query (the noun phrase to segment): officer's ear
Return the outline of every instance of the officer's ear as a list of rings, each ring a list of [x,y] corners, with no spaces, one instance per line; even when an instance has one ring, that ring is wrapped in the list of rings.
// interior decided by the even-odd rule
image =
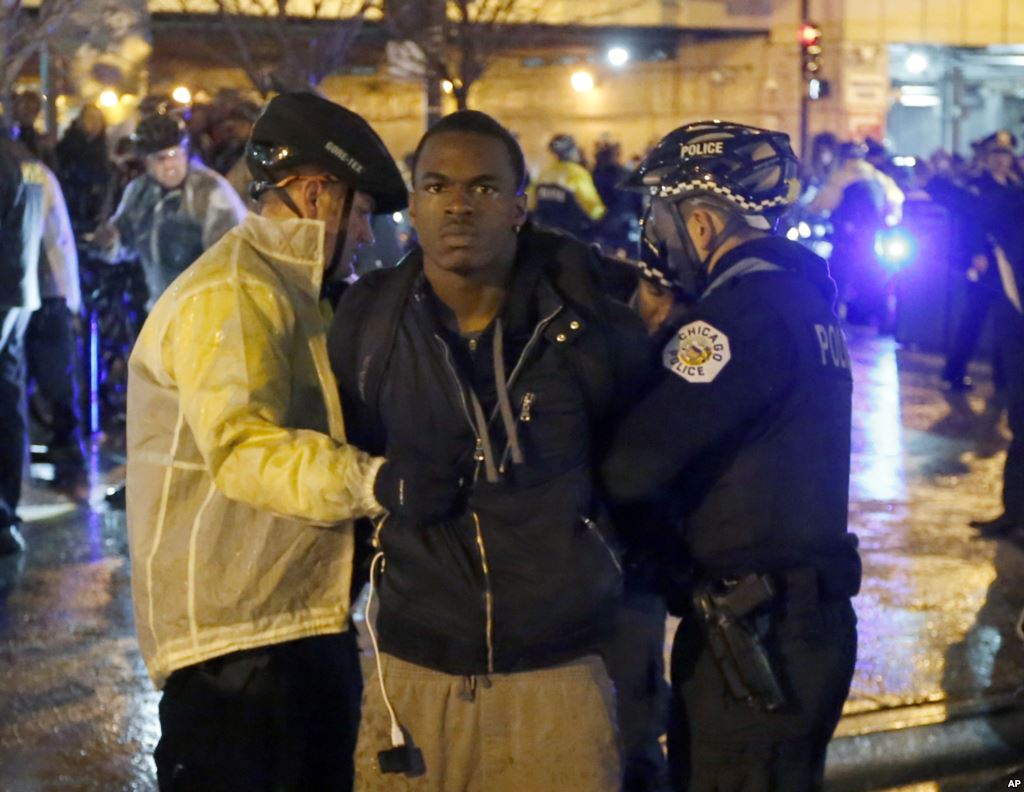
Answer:
[[[324,186],[318,179],[304,179],[300,182],[302,186],[301,194],[303,211],[307,218],[313,218],[317,217],[317,208],[320,201]]]
[[[688,228],[695,246],[705,249],[709,248],[721,225],[714,212],[704,206],[693,207],[686,218]]]

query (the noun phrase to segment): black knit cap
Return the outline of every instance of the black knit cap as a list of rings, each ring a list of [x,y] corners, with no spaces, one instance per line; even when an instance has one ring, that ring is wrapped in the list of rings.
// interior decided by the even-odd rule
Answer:
[[[380,137],[361,116],[335,103],[311,93],[286,93],[277,96],[269,102],[255,122],[246,147],[246,162],[255,180],[267,187],[280,180],[287,171],[303,165],[314,165],[335,176],[355,190],[370,194],[375,200],[377,213],[391,213],[405,208],[408,202],[407,189],[398,168]]]

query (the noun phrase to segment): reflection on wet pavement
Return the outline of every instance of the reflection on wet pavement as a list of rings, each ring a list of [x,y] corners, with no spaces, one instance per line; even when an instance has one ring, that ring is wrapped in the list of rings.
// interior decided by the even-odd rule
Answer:
[[[130,604],[130,586],[123,514],[102,511],[102,485],[97,485],[92,509],[66,507],[49,491],[28,488],[25,533],[31,547],[24,558],[0,558],[0,788],[12,792],[58,789],[91,790],[153,790],[156,784],[150,754],[159,735],[156,714],[158,698],[146,674],[135,639]]]
[[[890,340],[855,334],[850,340],[856,379],[851,529],[859,535],[866,573],[862,593],[855,602],[860,620],[860,655],[847,713],[851,715],[931,702],[938,718],[946,709],[978,699],[1012,695],[1024,677],[1024,645],[1010,635],[1013,619],[1024,605],[1024,551],[1011,543],[976,540],[966,520],[998,512],[1003,446],[996,412],[986,410],[986,393],[948,400],[936,389],[938,359],[897,349]],[[45,491],[29,490],[26,497],[28,552],[24,558],[0,559],[0,788],[14,792],[54,789],[97,790],[148,790],[156,787],[150,755],[158,737],[156,694],[146,674],[134,639],[123,515],[105,512],[99,497],[91,508],[77,508]]]
[[[851,528],[860,538],[866,579],[855,603],[859,618],[860,644],[858,665],[846,713],[932,702],[952,708],[981,697],[1012,696],[1024,678],[1024,645],[1011,635],[1013,620],[1024,605],[1024,551],[1011,543],[980,540],[968,525],[970,518],[993,516],[999,511],[1004,439],[999,432],[998,411],[990,411],[985,398],[991,391],[948,399],[936,388],[937,358],[897,349],[891,341],[862,335],[852,339],[856,368],[853,479],[851,486]]]

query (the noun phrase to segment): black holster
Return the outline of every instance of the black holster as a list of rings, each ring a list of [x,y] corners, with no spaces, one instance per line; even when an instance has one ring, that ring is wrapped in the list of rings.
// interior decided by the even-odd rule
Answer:
[[[785,697],[777,674],[764,644],[770,622],[768,611],[778,595],[772,581],[767,575],[750,574],[735,580],[724,580],[696,589],[693,595],[694,609],[703,621],[710,648],[732,695],[754,707],[766,710],[777,710],[785,704]]]

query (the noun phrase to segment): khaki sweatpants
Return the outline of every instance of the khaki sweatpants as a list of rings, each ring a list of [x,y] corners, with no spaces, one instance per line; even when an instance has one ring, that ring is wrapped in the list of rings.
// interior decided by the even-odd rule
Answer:
[[[416,776],[394,773],[382,774],[378,766],[378,752],[391,748],[389,719],[376,670],[364,686],[362,720],[355,757],[357,792],[404,790],[419,792],[618,792],[620,785],[620,761],[616,734],[614,692],[602,660],[595,655],[552,668],[490,676],[462,677],[441,673],[385,655],[381,657],[388,696],[407,737],[422,754],[425,771]]]

